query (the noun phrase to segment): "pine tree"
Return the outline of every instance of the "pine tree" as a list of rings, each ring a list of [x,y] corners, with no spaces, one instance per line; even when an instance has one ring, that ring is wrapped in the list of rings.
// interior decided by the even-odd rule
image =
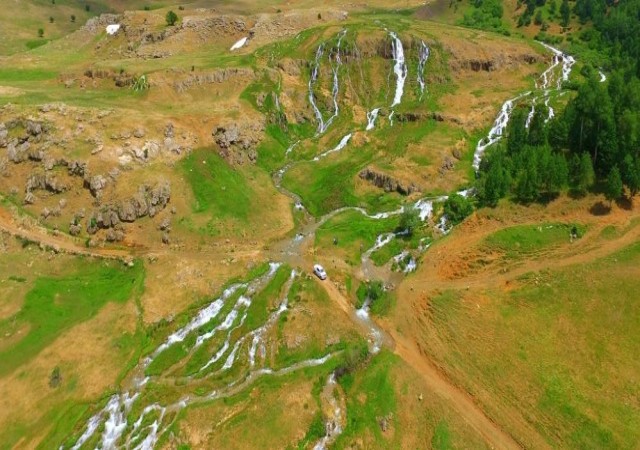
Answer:
[[[510,120],[507,130],[508,141],[507,142],[507,152],[509,155],[513,155],[519,152],[527,143],[527,138],[526,119],[528,114],[528,110],[520,107],[515,109]]]
[[[609,199],[610,205],[615,200],[621,197],[623,193],[623,184],[619,169],[615,165],[611,170],[607,178],[605,190],[605,196],[608,201]]]
[[[635,159],[629,154],[627,154],[624,159],[622,165],[622,169],[621,173],[622,179],[624,183],[630,191],[631,196],[635,196],[640,190],[640,162],[637,158]]]
[[[568,1],[569,0],[563,0],[560,8],[561,20],[561,25],[566,28],[569,24],[571,11]]]

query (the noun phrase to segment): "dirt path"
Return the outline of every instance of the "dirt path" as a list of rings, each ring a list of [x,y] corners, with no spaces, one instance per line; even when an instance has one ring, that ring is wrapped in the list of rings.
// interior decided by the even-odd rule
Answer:
[[[14,217],[5,208],[0,208],[0,229],[14,236],[40,244],[59,252],[103,258],[116,259],[120,259],[135,256],[137,250],[133,249],[114,249],[88,248],[76,240],[64,234],[54,235],[48,230],[37,225],[26,222],[22,224],[18,223]]]
[[[429,389],[451,404],[454,408],[477,433],[484,437],[491,447],[497,449],[518,449],[522,448],[512,437],[487,417],[483,411],[473,402],[472,398],[447,380],[445,376],[428,360],[426,356],[421,354],[416,346],[405,338],[392,330],[384,330],[393,340],[394,352],[418,373],[423,379]],[[353,308],[348,300],[329,279],[321,283],[328,295],[348,315],[352,314]]]

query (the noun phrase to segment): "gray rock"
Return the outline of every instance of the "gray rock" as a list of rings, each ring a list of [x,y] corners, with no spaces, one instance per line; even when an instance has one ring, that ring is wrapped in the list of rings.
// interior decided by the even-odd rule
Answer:
[[[84,177],[87,172],[87,164],[86,162],[76,161],[72,161],[68,166],[68,173],[73,176],[77,176]]]
[[[27,192],[24,198],[24,204],[31,204],[35,203],[36,198],[34,194],[30,192]]]
[[[139,127],[133,131],[133,136],[137,138],[143,138],[145,135],[145,131],[143,128]]]
[[[80,234],[82,229],[80,224],[71,223],[69,227],[69,234],[73,236],[77,236]]]
[[[124,238],[124,232],[120,230],[109,229],[106,234],[105,238],[107,242],[119,242],[123,240]]]
[[[0,147],[6,147],[8,144],[8,131],[5,124],[2,122],[0,122]]]
[[[359,177],[364,180],[370,181],[374,185],[385,190],[385,192],[397,192],[403,195],[409,195],[414,192],[420,190],[413,184],[407,185],[396,179],[386,174],[375,171],[369,168],[366,168],[359,173]]]
[[[67,186],[57,179],[57,178],[54,174],[47,172],[48,173],[40,174],[42,173],[33,174],[27,179],[25,191],[30,192],[34,190],[45,190],[54,193],[59,193],[63,192],[67,190]]]
[[[96,175],[84,179],[84,186],[89,189],[92,195],[96,198],[101,198],[102,190],[107,186],[108,182],[107,178],[101,175]]]
[[[30,119],[26,121],[26,131],[29,135],[34,136],[38,136],[43,133],[43,128],[42,123]]]
[[[168,123],[165,128],[164,133],[165,138],[173,138],[175,134],[174,130],[174,126],[172,123]]]
[[[162,234],[162,240],[163,244],[167,244],[166,245],[170,244],[170,237],[168,233],[166,232]]]

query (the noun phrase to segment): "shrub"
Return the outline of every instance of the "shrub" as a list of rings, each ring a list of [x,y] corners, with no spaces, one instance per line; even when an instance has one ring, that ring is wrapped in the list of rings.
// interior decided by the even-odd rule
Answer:
[[[173,26],[177,23],[178,19],[179,19],[177,14],[171,10],[165,15],[166,22],[169,26]]]

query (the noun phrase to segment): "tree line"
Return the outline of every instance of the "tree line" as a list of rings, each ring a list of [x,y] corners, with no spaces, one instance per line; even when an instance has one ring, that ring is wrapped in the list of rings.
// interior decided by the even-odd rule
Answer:
[[[491,151],[480,167],[477,185],[480,203],[494,206],[501,197],[512,196],[521,201],[533,201],[568,188],[582,194],[596,185],[611,200],[621,197],[625,191],[631,196],[640,192],[640,0],[630,0],[613,4],[607,0],[577,0],[573,10],[584,23],[591,21],[594,25],[583,32],[582,39],[587,46],[605,56],[608,61],[607,80],[603,84],[597,69],[587,64],[582,71],[584,81],[580,84],[568,83],[575,92],[563,112],[553,119],[548,121],[548,109],[539,104],[528,128],[526,124],[529,107],[522,105],[516,108],[507,129],[506,142]]]

